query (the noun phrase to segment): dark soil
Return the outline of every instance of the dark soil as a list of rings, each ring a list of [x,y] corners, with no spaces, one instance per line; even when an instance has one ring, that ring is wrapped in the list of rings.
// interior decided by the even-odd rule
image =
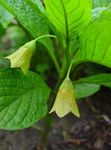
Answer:
[[[101,92],[100,92],[89,98],[83,101],[80,100],[79,103],[81,114],[81,118],[79,119],[75,118],[72,114],[70,114],[65,117],[61,119],[60,119],[54,115],[54,122],[52,127],[48,135],[47,139],[46,150],[111,150],[111,97],[111,91],[107,89],[102,89]],[[0,133],[0,150],[40,150],[40,131],[39,131],[33,127],[31,128],[25,129],[20,131],[12,132],[5,131],[1,130]]]

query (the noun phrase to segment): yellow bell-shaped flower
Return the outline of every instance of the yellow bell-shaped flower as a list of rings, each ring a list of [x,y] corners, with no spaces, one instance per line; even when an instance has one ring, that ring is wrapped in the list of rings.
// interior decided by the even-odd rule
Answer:
[[[66,77],[66,78],[61,85],[58,91],[56,99],[54,104],[50,112],[51,113],[55,111],[56,113],[59,117],[63,117],[70,112],[71,112],[78,117],[80,117],[80,115],[77,103],[76,102],[74,94],[74,88],[72,83],[70,79],[68,78],[70,77]]]
[[[36,47],[36,41],[34,40],[32,41],[31,41],[27,43],[18,49],[17,51],[10,55],[4,58],[8,58],[11,62],[11,68],[21,68],[21,69],[24,73],[25,74],[26,74],[30,66],[30,61],[34,51],[35,51]]]

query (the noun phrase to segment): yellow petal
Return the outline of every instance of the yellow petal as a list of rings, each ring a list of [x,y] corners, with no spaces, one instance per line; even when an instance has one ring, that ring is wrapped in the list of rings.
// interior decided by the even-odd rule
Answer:
[[[5,58],[8,58],[11,62],[11,68],[21,68],[24,73],[26,74],[30,66],[30,61],[34,51],[35,51],[36,47],[36,41],[34,40],[32,41],[27,43],[17,50],[17,51],[10,55]]]
[[[78,108],[75,98],[74,94],[74,90],[73,85],[70,79],[68,78],[66,78],[61,85],[59,89],[57,94],[56,99],[52,108],[50,112],[48,113],[51,113],[55,111],[56,113],[59,117],[63,117],[70,112],[71,112],[78,117],[80,117],[79,109]]]

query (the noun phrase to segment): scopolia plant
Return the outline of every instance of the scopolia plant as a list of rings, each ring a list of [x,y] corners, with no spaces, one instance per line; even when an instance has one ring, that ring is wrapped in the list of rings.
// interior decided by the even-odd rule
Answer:
[[[9,59],[11,64],[10,68],[1,68],[0,73],[0,128],[8,130],[16,130],[26,128],[31,126],[49,113],[56,112],[59,117],[63,117],[71,111],[75,116],[80,117],[79,109],[77,103],[77,99],[83,98],[89,96],[93,94],[99,90],[101,86],[105,86],[111,88],[111,75],[106,73],[96,74],[92,76],[83,78],[76,80],[72,80],[70,75],[75,74],[75,68],[77,68],[79,64],[87,62],[91,62],[106,66],[110,68],[111,66],[111,8],[110,1],[88,0],[44,0],[44,4],[39,0],[0,0],[0,5],[10,12],[18,21],[24,28],[32,34],[33,39],[21,47],[14,53],[4,58],[5,59]],[[35,44],[39,42],[45,46],[49,55],[54,65],[58,75],[58,80],[55,89],[51,89],[43,80],[40,75],[30,71],[30,63],[32,56],[36,54],[35,52],[38,48]],[[56,50],[54,42],[60,43]],[[53,104],[52,108],[48,107],[48,102]],[[51,96],[53,92],[57,95]],[[59,50],[60,54],[56,55]]]

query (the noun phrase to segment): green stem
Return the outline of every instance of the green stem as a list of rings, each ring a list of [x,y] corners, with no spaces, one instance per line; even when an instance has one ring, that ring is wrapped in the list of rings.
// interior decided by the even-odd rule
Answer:
[[[54,35],[42,35],[44,36],[40,36],[37,38],[33,40],[35,41],[39,40],[43,38],[50,37],[56,38],[56,36]]]
[[[43,130],[40,126],[36,125],[33,125],[32,128],[34,128],[38,131],[43,132]]]
[[[55,66],[57,70],[58,76],[60,72],[60,68],[57,60],[54,54],[55,53],[50,53],[50,57],[51,57]]]
[[[60,72],[59,79],[63,79],[63,78],[65,75],[67,71],[68,65],[67,64],[67,60],[65,56],[63,59],[63,61],[62,66]]]
[[[44,125],[43,132],[41,132],[41,143],[40,147],[41,149],[39,150],[45,150],[47,142],[48,135],[50,130],[52,129],[53,119],[51,115],[47,115],[44,119]]]
[[[57,70],[58,75],[59,75],[60,69],[58,62],[53,52],[52,50],[52,52],[48,50],[48,52],[53,61],[54,64]],[[45,35],[41,36],[33,40],[37,41],[43,38],[50,37],[56,38],[56,36],[54,35]]]
[[[68,79],[69,78],[72,66],[74,62],[72,59],[72,63],[71,61],[67,74]]]

